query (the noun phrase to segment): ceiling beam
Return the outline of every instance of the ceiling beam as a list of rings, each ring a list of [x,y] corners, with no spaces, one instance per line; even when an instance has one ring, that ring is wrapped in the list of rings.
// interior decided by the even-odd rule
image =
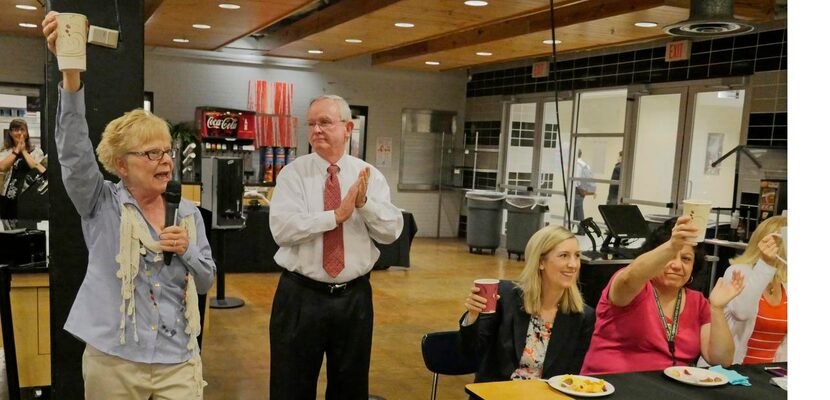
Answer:
[[[372,55],[372,64],[377,65],[448,50],[496,41],[538,32],[550,29],[550,17],[549,10],[545,9],[525,16],[471,29],[381,52]],[[588,0],[554,8],[554,27],[562,27],[653,8],[665,4],[667,0]]]
[[[344,23],[389,6],[402,0],[342,0],[289,25],[270,33],[260,40],[260,46],[273,50]]]
[[[143,20],[145,24],[149,19],[155,12],[164,0],[144,0],[144,16]]]

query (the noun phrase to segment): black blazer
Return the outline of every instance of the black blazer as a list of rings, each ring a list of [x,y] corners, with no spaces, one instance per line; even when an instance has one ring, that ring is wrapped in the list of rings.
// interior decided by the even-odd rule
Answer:
[[[528,326],[530,322],[530,315],[523,310],[523,292],[514,282],[502,280],[499,284],[498,292],[500,296],[495,314],[480,314],[475,323],[460,327],[460,343],[463,353],[470,357],[481,356],[481,363],[474,382],[504,381],[509,380],[512,373],[518,368],[520,359],[525,346]],[[585,304],[583,313],[557,313],[545,357],[543,367],[542,377],[546,379],[561,374],[579,374],[586,353],[592,337],[595,319],[594,309]],[[466,317],[466,312],[460,322]]]

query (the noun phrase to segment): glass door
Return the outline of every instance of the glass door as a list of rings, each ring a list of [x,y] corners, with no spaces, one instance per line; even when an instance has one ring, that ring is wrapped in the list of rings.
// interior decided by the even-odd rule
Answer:
[[[566,182],[565,177],[569,176],[570,164],[569,160],[573,107],[573,100],[558,101],[558,119],[556,101],[546,101],[543,105],[543,118],[541,149],[539,168],[539,195],[549,197],[547,205],[549,210],[545,217],[545,222],[549,224],[565,225],[565,198]]]
[[[658,91],[654,90],[646,94],[635,94],[634,134],[630,151],[631,159],[629,194],[623,202],[630,204],[637,204],[644,215],[652,214],[663,215],[672,214],[678,199],[677,194],[679,169],[681,162],[687,93],[685,88]]]
[[[734,171],[736,158],[728,158],[716,165],[712,164],[740,143],[744,111],[745,91],[741,89],[719,90],[703,87],[684,87],[672,89],[653,90],[646,94],[635,94],[634,133],[632,143],[627,151],[631,154],[630,187],[623,202],[639,205],[644,215],[672,215],[678,213],[683,199],[690,198],[710,200],[714,207],[732,207],[735,183]]]
[[[697,91],[693,89],[689,97],[694,99],[694,105],[688,118],[692,124],[687,128],[688,136],[686,147],[690,149],[689,157],[681,176],[681,182],[685,182],[683,198],[705,199],[711,201],[714,207],[730,208],[732,204],[734,195],[736,155],[731,156],[714,166],[712,164],[740,144],[745,91],[741,90]]]

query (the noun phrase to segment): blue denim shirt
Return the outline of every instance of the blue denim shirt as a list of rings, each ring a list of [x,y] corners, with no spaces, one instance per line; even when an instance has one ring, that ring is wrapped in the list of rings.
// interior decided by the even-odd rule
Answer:
[[[123,301],[121,293],[121,279],[115,275],[120,265],[114,260],[119,251],[121,206],[129,203],[137,207],[137,202],[121,182],[115,183],[105,180],[97,165],[85,116],[84,88],[74,93],[65,91],[61,84],[59,88],[60,98],[55,136],[63,181],[69,196],[81,218],[83,235],[89,253],[87,271],[64,327],[71,334],[102,352],[135,362],[148,363],[179,363],[189,360],[194,355],[186,348],[190,336],[185,332],[186,322],[184,314],[185,278],[188,271],[199,293],[206,293],[212,284],[216,269],[205,233],[204,223],[195,205],[183,198],[179,207],[179,217],[194,216],[197,229],[197,240],[191,243],[183,257],[174,256],[170,266],[165,266],[161,257],[149,250],[142,258],[138,275],[135,280],[137,344],[134,339],[132,317],[126,317],[126,344],[120,344],[119,337],[122,314],[119,308]],[[148,225],[148,229],[155,240],[159,237]]]

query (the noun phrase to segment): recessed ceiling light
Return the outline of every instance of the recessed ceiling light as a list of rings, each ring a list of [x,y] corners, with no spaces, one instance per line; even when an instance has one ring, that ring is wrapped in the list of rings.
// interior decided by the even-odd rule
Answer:
[[[491,52],[476,52],[476,55],[481,56],[492,56],[493,53]]]
[[[440,62],[436,61],[426,61],[425,64],[428,65],[440,65]]]
[[[542,43],[546,45],[556,44],[560,44],[562,43],[561,40],[556,40],[546,39],[548,40],[543,40],[543,42]]]
[[[403,22],[398,22],[394,24],[396,27],[405,28],[411,28],[415,26],[413,23]]]
[[[634,24],[635,26],[645,28],[651,28],[656,27],[659,25],[657,23],[653,22],[648,22],[644,21],[642,22],[638,22]]]
[[[345,39],[345,42],[350,43],[359,44],[357,43],[362,43],[363,41],[359,39]]]
[[[178,43],[189,43],[189,39],[183,38],[175,38],[171,41]]]
[[[488,5],[488,2],[486,1],[470,0],[464,2],[465,5],[473,7],[480,7]]]
[[[19,26],[25,28],[37,28],[38,25],[31,23],[19,23]]]
[[[15,6],[16,8],[24,10],[37,10],[37,7],[29,5],[19,4]]]
[[[318,50],[315,49],[311,50],[306,51],[310,54],[323,54],[323,52],[322,50]]]
[[[223,3],[218,5],[220,9],[221,8],[231,10],[236,10],[241,8],[239,5],[230,3]]]
[[[211,29],[211,27],[210,25],[202,24],[193,24],[192,27],[198,29]]]

